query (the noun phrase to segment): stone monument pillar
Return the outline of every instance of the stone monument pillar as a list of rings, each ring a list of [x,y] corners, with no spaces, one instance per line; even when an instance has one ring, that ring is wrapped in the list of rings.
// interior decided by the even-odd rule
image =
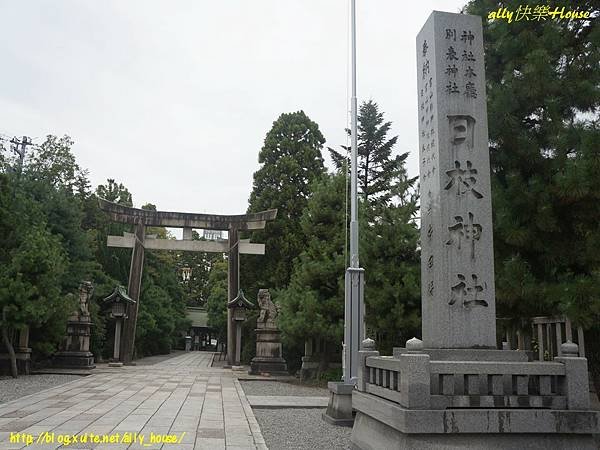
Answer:
[[[436,13],[427,22],[417,37],[420,171],[421,176],[422,318],[423,343],[425,348],[496,348],[495,300],[490,173],[483,45],[480,18],[476,16]]]
[[[276,321],[279,311],[278,307],[273,303],[268,289],[260,289],[258,293],[258,305],[260,309],[260,313],[257,319],[256,336],[256,356],[252,359],[251,364],[250,374],[256,374],[267,373],[275,375],[288,375],[286,360],[282,356],[281,332],[278,328]]]
[[[89,351],[90,345],[91,328],[92,324],[89,311],[89,302],[93,293],[93,287],[92,283],[88,281],[83,281],[79,287],[79,308],[69,317],[67,325],[67,333],[58,353],[53,356],[53,365],[57,367],[71,368],[90,369],[95,367],[93,354]]]

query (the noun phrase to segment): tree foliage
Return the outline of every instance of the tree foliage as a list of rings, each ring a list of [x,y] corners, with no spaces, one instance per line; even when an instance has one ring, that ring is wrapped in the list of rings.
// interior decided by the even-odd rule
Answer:
[[[397,142],[398,136],[387,137],[391,127],[391,121],[385,121],[383,113],[379,109],[378,104],[370,100],[362,103],[359,109],[357,120],[357,131],[358,189],[363,201],[371,206],[365,211],[369,214],[375,213],[383,207],[389,206],[395,198],[403,194],[404,186],[399,186],[403,189],[398,193],[398,183],[408,181],[413,184],[415,180],[408,180],[404,164],[408,154],[393,155],[393,149]],[[348,157],[332,148],[328,148],[332,161],[339,171],[345,163],[349,168]],[[344,153],[349,153],[350,148],[342,146]],[[350,130],[347,131],[350,136]]]
[[[218,340],[222,342],[226,342],[227,332],[227,308],[228,282],[227,261],[221,258],[214,263],[211,268],[208,281],[209,288],[207,302],[208,324],[217,330]]]
[[[15,158],[4,152],[0,161],[0,308],[3,313],[0,321],[4,347],[11,347],[16,331],[28,326],[35,359],[53,353],[65,335],[67,318],[76,307],[75,294],[81,280],[93,281],[95,289],[90,308],[93,324],[90,348],[98,358],[112,353],[112,343],[107,337],[107,331],[112,325],[98,301],[107,296],[117,284],[127,285],[131,250],[106,248],[108,234],[120,235],[132,231],[130,225],[112,223],[98,205],[98,196],[129,206],[133,205],[131,194],[124,185],[109,179],[106,185],[99,185],[94,194],[91,190],[86,171],[80,168],[71,149],[73,142],[69,137],[48,136],[41,145],[28,148],[28,155],[21,170],[16,169]],[[168,352],[181,332],[189,326],[185,319],[185,299],[180,281],[177,276],[177,254],[147,254],[142,290],[141,315],[136,345],[139,355]],[[150,230],[162,238],[170,237],[165,229]],[[149,203],[146,208],[156,208]]]
[[[298,224],[311,194],[310,184],[325,173],[321,150],[325,140],[318,127],[303,111],[292,113],[282,114],[275,122],[265,138],[259,157],[260,168],[254,175],[253,189],[250,195],[248,213],[277,208],[278,212],[276,220],[268,223],[266,231],[253,233],[251,237],[266,244],[266,257],[243,257],[245,280],[244,285],[249,287],[248,293],[254,298],[259,287],[276,289],[287,286],[291,276],[293,261],[301,252],[304,246],[302,233],[299,229]]]
[[[304,249],[298,259],[288,288],[277,292],[276,298],[281,307],[280,325],[288,344],[303,344],[307,337],[318,339],[325,339],[331,342],[340,343],[343,339],[345,248],[346,227],[345,216],[345,178],[343,173],[318,179],[313,185],[313,193],[300,220],[300,227],[305,238]]]
[[[600,154],[597,147],[600,140],[599,112],[600,102],[600,31],[596,20],[556,20],[512,22],[484,21],[488,107],[494,214],[496,286],[499,314],[514,318],[525,318],[537,315],[565,314],[592,332],[600,320]],[[467,12],[484,16],[501,6],[501,1],[477,0],[469,3]],[[586,342],[596,373],[600,375],[600,351],[597,339]],[[594,11],[599,16],[597,1],[580,1],[577,6],[581,10]],[[523,1],[533,7],[535,2]]]
[[[484,20],[491,162],[493,173],[495,251],[496,255],[497,289],[500,311],[511,316],[530,316],[538,314],[567,313],[575,321],[588,326],[600,316],[600,228],[600,154],[597,149],[600,136],[598,109],[600,102],[600,30],[592,25],[594,21],[564,20],[506,23],[500,20],[488,23]],[[499,6],[499,2],[478,0],[470,3],[467,9],[471,13],[483,15]],[[577,4],[581,10],[594,9],[594,2],[586,1]]]

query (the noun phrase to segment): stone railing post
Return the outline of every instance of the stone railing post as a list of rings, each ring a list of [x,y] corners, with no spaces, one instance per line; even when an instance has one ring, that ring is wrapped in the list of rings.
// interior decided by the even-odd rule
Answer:
[[[565,376],[561,388],[563,393],[567,398],[567,409],[572,410],[588,410],[590,406],[589,387],[587,359],[578,356],[578,345],[569,341],[561,345],[561,350],[562,356],[553,358],[556,361],[565,364]]]
[[[426,409],[430,408],[430,356],[426,354],[422,353],[423,347],[423,342],[415,337],[406,342],[407,353],[401,354],[399,358],[401,362],[400,385],[400,399],[402,406],[412,409]]]
[[[375,341],[369,338],[362,341],[361,349],[358,353],[358,373],[357,390],[362,392],[366,392],[366,385],[369,379],[368,368],[366,365],[366,358],[373,356],[379,356],[379,352],[375,350]]]

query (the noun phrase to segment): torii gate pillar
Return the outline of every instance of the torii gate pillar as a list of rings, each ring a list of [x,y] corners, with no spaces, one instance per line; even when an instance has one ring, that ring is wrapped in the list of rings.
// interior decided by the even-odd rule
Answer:
[[[141,285],[145,250],[144,246],[145,234],[145,226],[142,219],[138,219],[135,228],[134,233],[135,239],[132,254],[128,284],[128,296],[136,301],[130,310],[128,319],[124,321],[121,339],[121,361],[125,364],[129,364],[133,359],[137,319],[141,289]]]
[[[239,289],[239,240],[238,231],[235,227],[228,230],[228,244],[229,248],[228,257],[228,303],[237,296]],[[233,322],[233,312],[232,308],[227,308],[227,361],[230,366],[235,363],[236,347],[238,341],[236,338],[237,330]]]

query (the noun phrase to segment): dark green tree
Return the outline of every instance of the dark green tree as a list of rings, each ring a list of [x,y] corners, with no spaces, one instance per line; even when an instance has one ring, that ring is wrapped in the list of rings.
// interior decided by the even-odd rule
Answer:
[[[92,255],[89,249],[87,235],[81,228],[81,197],[86,195],[85,173],[79,169],[70,150],[71,142],[68,136],[60,139],[49,135],[44,143],[29,153],[23,167],[16,168],[4,163],[2,168],[0,194],[0,233],[2,237],[0,256],[0,277],[2,286],[0,297],[1,323],[3,342],[11,357],[12,373],[16,377],[16,368],[10,330],[17,331],[29,326],[32,335],[31,344],[34,350],[46,354],[51,352],[64,333],[68,314],[74,305],[68,296],[89,273],[93,267]],[[44,333],[38,333],[43,327]]]
[[[304,236],[298,226],[298,222],[311,195],[311,182],[321,177],[325,172],[321,150],[325,140],[316,123],[310,120],[303,111],[292,113],[282,114],[273,124],[265,139],[264,144],[259,154],[260,169],[254,174],[253,190],[250,196],[248,212],[254,212],[275,208],[279,210],[276,220],[268,223],[266,232],[258,232],[251,234],[256,241],[266,243],[266,256],[252,257],[243,257],[242,286],[250,298],[255,298],[259,287],[282,288],[289,284],[293,261],[301,252],[304,246]]]
[[[358,184],[361,201],[359,214],[360,230],[361,266],[365,268],[365,317],[369,332],[376,337],[379,349],[388,353],[394,345],[402,345],[409,334],[418,335],[420,316],[420,265],[418,249],[418,229],[414,222],[417,214],[418,197],[415,187],[417,178],[409,178],[405,166],[408,153],[393,155],[398,136],[388,137],[392,122],[386,121],[376,102],[368,101],[361,105],[358,117]],[[348,164],[347,156],[329,148],[330,154],[336,167],[342,171],[342,165]]]
[[[313,183],[313,196],[309,199],[299,224],[302,232],[306,238],[303,251],[296,262],[289,287],[274,293],[274,299],[281,307],[279,323],[284,335],[284,342],[288,348],[302,347],[307,337],[325,340],[337,346],[343,339],[345,251],[346,225],[345,206],[345,178],[343,173],[323,177]],[[328,361],[323,361],[322,366],[326,368]]]
[[[406,340],[414,336],[420,336],[420,253],[418,249],[419,232],[414,220],[418,207],[411,190],[404,192],[404,201],[381,209],[378,220],[372,223],[363,223],[361,242],[361,266],[365,268],[365,319],[369,332],[376,340],[378,348],[383,354],[391,354],[392,348],[404,344]]]
[[[600,190],[600,127],[599,123],[600,85],[600,29],[597,25],[598,2],[590,0],[576,3],[580,10],[595,11],[593,20],[551,20],[512,22],[486,20],[488,12],[506,4],[498,1],[476,0],[468,4],[466,12],[483,16],[493,194],[496,285],[499,315],[515,318],[526,318],[536,315],[564,314],[587,329],[586,345],[596,383],[600,387]],[[522,5],[536,6],[534,1],[523,1]]]

